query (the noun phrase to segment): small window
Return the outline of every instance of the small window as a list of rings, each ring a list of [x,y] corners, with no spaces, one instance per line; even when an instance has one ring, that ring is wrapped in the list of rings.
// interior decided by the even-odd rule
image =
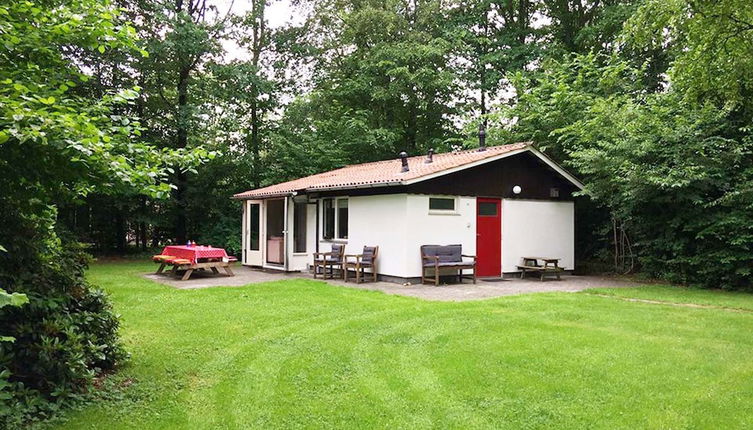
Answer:
[[[498,204],[493,202],[478,202],[478,216],[497,216]]]
[[[322,200],[323,234],[323,238],[328,240],[336,238],[339,239],[348,239],[348,198],[328,198]]]
[[[260,235],[260,204],[256,203],[249,204],[249,250],[255,251],[259,251],[260,241],[259,243]]]
[[[302,253],[306,252],[307,222],[307,203],[303,202],[295,202],[294,207],[294,252],[298,253]]]
[[[559,192],[559,188],[550,188],[550,197],[555,198],[559,197],[560,193]]]
[[[323,235],[324,239],[330,239],[334,238],[335,230],[335,211],[332,199],[323,199]]]
[[[337,199],[337,227],[337,237],[341,239],[348,239],[348,199]]]
[[[454,211],[455,209],[455,198],[429,198],[429,210]]]

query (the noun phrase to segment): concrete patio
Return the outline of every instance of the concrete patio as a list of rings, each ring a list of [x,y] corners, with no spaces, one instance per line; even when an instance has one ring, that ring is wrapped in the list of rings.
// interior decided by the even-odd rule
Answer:
[[[640,285],[630,281],[606,277],[565,275],[561,280],[548,279],[542,282],[536,276],[525,279],[511,278],[502,280],[488,281],[479,280],[475,285],[466,280],[463,284],[452,284],[439,286],[415,284],[411,285],[383,282],[357,284],[353,282],[346,283],[341,280],[326,280],[329,284],[367,290],[376,290],[389,294],[407,296],[436,301],[460,301],[484,299],[512,295],[549,292],[575,292],[598,287],[634,287]],[[147,279],[179,289],[193,289],[226,286],[241,287],[259,283],[291,279],[313,279],[309,273],[284,273],[258,270],[243,266],[237,266],[233,268],[236,276],[232,277],[195,272],[188,281],[183,281],[171,276],[150,273],[144,275]]]

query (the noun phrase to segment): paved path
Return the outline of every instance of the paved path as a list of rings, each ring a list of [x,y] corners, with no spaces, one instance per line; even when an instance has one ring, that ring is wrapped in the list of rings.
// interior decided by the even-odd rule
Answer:
[[[546,292],[575,292],[598,287],[632,287],[640,285],[630,281],[604,277],[582,276],[563,276],[561,281],[553,280],[540,281],[533,277],[523,280],[516,278],[490,282],[480,280],[475,285],[466,280],[463,284],[441,285],[437,287],[430,285],[404,285],[386,282],[356,284],[352,282],[346,283],[340,280],[326,280],[331,284],[361,289],[382,291],[388,294],[408,296],[437,301],[461,301],[483,299],[511,295]],[[181,281],[171,276],[149,274],[143,275],[148,279],[180,289],[193,289],[220,286],[243,286],[251,284],[288,279],[312,279],[311,275],[300,273],[284,273],[252,269],[244,266],[237,266],[232,269],[237,275],[233,277],[206,275],[195,272],[188,281]]]

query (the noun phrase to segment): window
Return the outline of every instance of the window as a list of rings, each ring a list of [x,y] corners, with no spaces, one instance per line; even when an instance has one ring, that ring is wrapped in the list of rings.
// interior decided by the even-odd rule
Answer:
[[[324,199],[322,213],[323,211],[323,235],[324,239],[330,239],[334,238],[335,232],[335,210],[333,206],[333,199]]]
[[[337,205],[338,208],[337,215],[338,220],[337,225],[338,225],[337,232],[337,237],[343,239],[348,239],[348,199],[337,199]]]
[[[493,202],[478,202],[478,216],[497,216],[497,208],[498,204]]]
[[[455,210],[455,198],[430,198],[429,201],[429,210],[451,211]]]
[[[249,205],[249,250],[255,251],[259,251],[260,225],[260,204],[256,203]]]
[[[322,216],[323,218],[323,239],[348,239],[348,198],[339,198],[335,199],[329,198],[323,200]]]
[[[296,202],[294,205],[294,252],[298,253],[302,253],[306,252],[307,222],[307,202]]]

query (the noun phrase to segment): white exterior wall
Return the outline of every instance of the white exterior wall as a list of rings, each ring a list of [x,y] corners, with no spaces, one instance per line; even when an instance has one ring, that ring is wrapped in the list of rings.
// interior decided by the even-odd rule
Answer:
[[[506,273],[518,271],[517,267],[522,256],[552,257],[561,258],[559,265],[566,269],[574,269],[575,258],[574,253],[574,202],[541,201],[504,199],[502,203],[502,271]]]
[[[420,246],[428,244],[444,245],[455,244],[462,244],[463,254],[476,255],[476,197],[441,196],[431,195],[407,195],[408,209],[405,222],[408,227],[404,258],[407,263],[405,272],[398,276],[409,277],[421,277],[421,269]],[[455,197],[455,211],[429,211],[429,197]]]
[[[348,225],[349,237],[346,243],[346,254],[360,254],[364,246],[379,246],[378,271],[383,275],[408,278],[421,276],[420,246],[424,244],[462,244],[464,253],[475,254],[475,197],[457,197],[455,211],[450,214],[440,214],[429,211],[429,195],[390,194],[385,195],[349,197],[349,206]],[[322,240],[319,247],[322,252],[329,251],[332,241]]]
[[[348,230],[349,236],[346,242],[345,253],[350,254],[360,254],[365,246],[379,246],[378,269],[379,274],[395,276],[405,276],[407,263],[405,258],[407,222],[405,222],[407,206],[407,195],[403,194],[382,195],[350,197],[348,203]],[[320,242],[320,252],[329,252],[332,241],[324,240]],[[320,221],[320,227],[319,237],[323,236],[321,230],[323,226]],[[320,202],[320,210],[324,209]],[[337,240],[337,244],[345,242]]]
[[[319,240],[319,251],[328,252],[332,242],[345,243],[348,255],[362,253],[363,246],[379,245],[379,274],[397,277],[412,278],[421,276],[420,246],[424,244],[462,244],[464,254],[476,254],[476,197],[456,197],[456,210],[451,214],[441,214],[428,208],[430,195],[392,194],[350,197],[348,221],[349,236],[348,240]],[[516,272],[521,256],[561,257],[560,266],[566,269],[574,269],[574,202],[566,202],[502,199],[502,269],[504,273]],[[307,249],[305,253],[293,253],[293,199],[289,203],[288,220],[289,232],[287,236],[288,270],[306,270],[313,260],[317,237],[321,238],[323,225],[319,222],[319,232],[316,231],[316,206],[312,204],[307,205]]]

